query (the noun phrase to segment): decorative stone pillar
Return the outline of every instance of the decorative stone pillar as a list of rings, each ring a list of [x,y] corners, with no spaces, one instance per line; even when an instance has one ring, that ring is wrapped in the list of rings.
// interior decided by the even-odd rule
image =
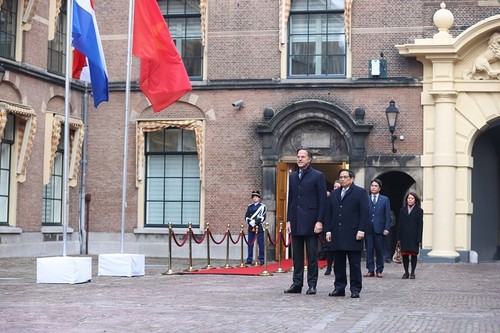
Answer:
[[[458,258],[459,254],[455,250],[455,215],[456,211],[455,206],[456,199],[453,194],[456,192],[456,172],[457,164],[455,136],[456,135],[455,116],[455,110],[456,94],[451,92],[445,93],[431,93],[435,100],[435,108],[434,119],[435,123],[434,134],[434,153],[432,162],[433,180],[433,225],[432,250],[428,254],[429,257],[453,258]]]

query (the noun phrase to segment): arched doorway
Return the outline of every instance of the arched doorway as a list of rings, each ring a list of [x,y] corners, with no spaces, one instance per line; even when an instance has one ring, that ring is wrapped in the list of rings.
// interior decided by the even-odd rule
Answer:
[[[314,165],[320,165],[329,170],[334,166],[349,163],[351,168],[362,168],[366,157],[365,150],[365,137],[370,133],[372,126],[360,120],[356,121],[347,112],[332,104],[317,100],[309,100],[294,103],[280,111],[269,120],[258,124],[257,131],[262,137],[262,181],[263,199],[268,207],[268,221],[275,219],[275,224],[270,226],[270,233],[277,235],[280,226],[286,222],[286,200],[288,173],[293,170],[297,149],[301,147],[307,147],[313,150],[315,156]],[[269,247],[270,257],[276,256],[276,252],[274,247]]]
[[[477,252],[479,261],[500,260],[500,252],[499,248],[500,244],[499,236],[500,226],[500,196],[499,192],[500,186],[500,120],[491,127],[477,138],[473,147],[472,154],[474,165],[472,172],[472,194],[473,212],[471,220],[471,250]]]
[[[397,241],[396,234],[398,226],[398,218],[399,212],[404,203],[404,199],[406,195],[411,189],[414,190],[416,182],[410,175],[400,171],[390,171],[379,175],[377,178],[381,179],[383,185],[380,193],[388,197],[391,205],[391,210],[394,214],[396,223],[390,232],[391,236],[391,249],[394,249]]]

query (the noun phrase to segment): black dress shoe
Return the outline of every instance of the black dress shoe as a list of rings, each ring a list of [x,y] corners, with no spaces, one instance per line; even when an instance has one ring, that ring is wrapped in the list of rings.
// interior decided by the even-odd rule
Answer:
[[[325,275],[331,275],[331,269],[327,269],[324,274]]]
[[[338,297],[345,296],[345,292],[343,291],[338,290],[334,290],[328,294],[329,296],[334,297]]]
[[[316,288],[314,287],[309,287],[307,291],[306,292],[307,295],[315,295],[316,293]]]
[[[359,293],[352,293],[351,296],[351,298],[360,298],[360,297]]]
[[[301,293],[302,288],[295,285],[293,285],[288,289],[283,292],[285,293]]]

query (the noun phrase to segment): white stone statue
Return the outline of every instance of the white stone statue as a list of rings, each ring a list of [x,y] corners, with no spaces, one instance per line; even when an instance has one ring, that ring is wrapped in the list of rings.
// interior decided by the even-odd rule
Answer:
[[[471,70],[464,73],[464,79],[500,79],[500,70],[494,70],[490,64],[494,63],[500,59],[500,32],[495,32],[490,38],[488,44],[487,50],[482,53],[477,57],[473,63]]]

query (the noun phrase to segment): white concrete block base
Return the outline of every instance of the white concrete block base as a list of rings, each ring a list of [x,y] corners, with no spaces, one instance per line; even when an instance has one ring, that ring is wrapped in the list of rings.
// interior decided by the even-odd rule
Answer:
[[[123,276],[128,277],[145,275],[145,255],[137,254],[129,254],[118,253],[114,254],[99,254],[98,261],[98,276]]]
[[[58,283],[73,284],[90,282],[92,278],[92,257],[75,257],[63,256],[61,257],[57,257],[37,258],[37,283]]]

